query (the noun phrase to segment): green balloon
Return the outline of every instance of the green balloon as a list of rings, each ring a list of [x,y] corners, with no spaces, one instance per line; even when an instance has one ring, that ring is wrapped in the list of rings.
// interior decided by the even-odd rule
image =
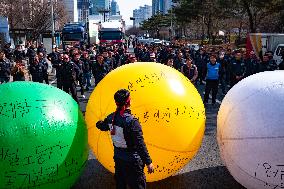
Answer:
[[[86,163],[88,155],[87,130],[83,116],[76,102],[66,93],[52,86],[37,83],[27,82],[14,82],[0,85],[0,184],[0,188],[7,188],[11,189],[24,188],[57,189],[70,188],[76,181],[82,173]]]

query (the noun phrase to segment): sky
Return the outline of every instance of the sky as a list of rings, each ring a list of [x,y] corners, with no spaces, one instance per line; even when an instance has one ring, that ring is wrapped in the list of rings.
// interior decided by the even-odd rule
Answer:
[[[152,0],[116,0],[119,6],[120,11],[122,16],[126,23],[126,25],[133,25],[133,21],[129,18],[133,16],[133,10],[139,8],[139,6],[148,5],[152,5]]]

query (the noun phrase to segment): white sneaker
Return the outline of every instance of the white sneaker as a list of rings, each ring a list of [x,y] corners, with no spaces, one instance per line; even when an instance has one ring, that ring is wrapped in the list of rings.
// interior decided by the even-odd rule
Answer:
[[[81,95],[83,96],[81,97],[85,99],[86,98],[85,95]]]

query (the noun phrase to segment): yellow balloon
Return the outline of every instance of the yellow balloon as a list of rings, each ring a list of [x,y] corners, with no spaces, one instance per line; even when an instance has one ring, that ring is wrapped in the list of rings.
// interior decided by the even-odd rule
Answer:
[[[144,139],[153,162],[155,166],[155,173],[148,174],[145,167],[146,178],[148,182],[159,181],[172,175],[182,168],[190,161],[197,152],[200,147],[205,128],[205,109],[201,97],[196,89],[187,78],[173,68],[157,63],[135,63],[120,67],[108,74],[96,87],[89,100],[86,111],[86,121],[88,128],[89,144],[99,162],[109,171],[114,172],[113,149],[112,139],[109,132],[102,132],[96,128],[96,122],[103,119],[116,110],[116,106],[114,100],[114,93],[118,90],[123,88],[128,89],[131,93],[131,106],[132,114],[139,119],[144,135]]]

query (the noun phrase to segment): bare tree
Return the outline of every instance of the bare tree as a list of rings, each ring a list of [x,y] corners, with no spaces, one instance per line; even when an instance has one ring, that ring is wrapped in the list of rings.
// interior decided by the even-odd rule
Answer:
[[[3,0],[0,4],[0,15],[7,16],[9,20],[9,25],[12,30],[17,29],[31,29],[32,34],[31,36],[33,40],[37,40],[41,33],[45,32],[50,30],[52,24],[51,15],[51,3],[47,0]],[[54,5],[54,12],[56,16],[56,22],[59,27],[63,25],[67,20],[66,12],[62,1],[53,1]]]

